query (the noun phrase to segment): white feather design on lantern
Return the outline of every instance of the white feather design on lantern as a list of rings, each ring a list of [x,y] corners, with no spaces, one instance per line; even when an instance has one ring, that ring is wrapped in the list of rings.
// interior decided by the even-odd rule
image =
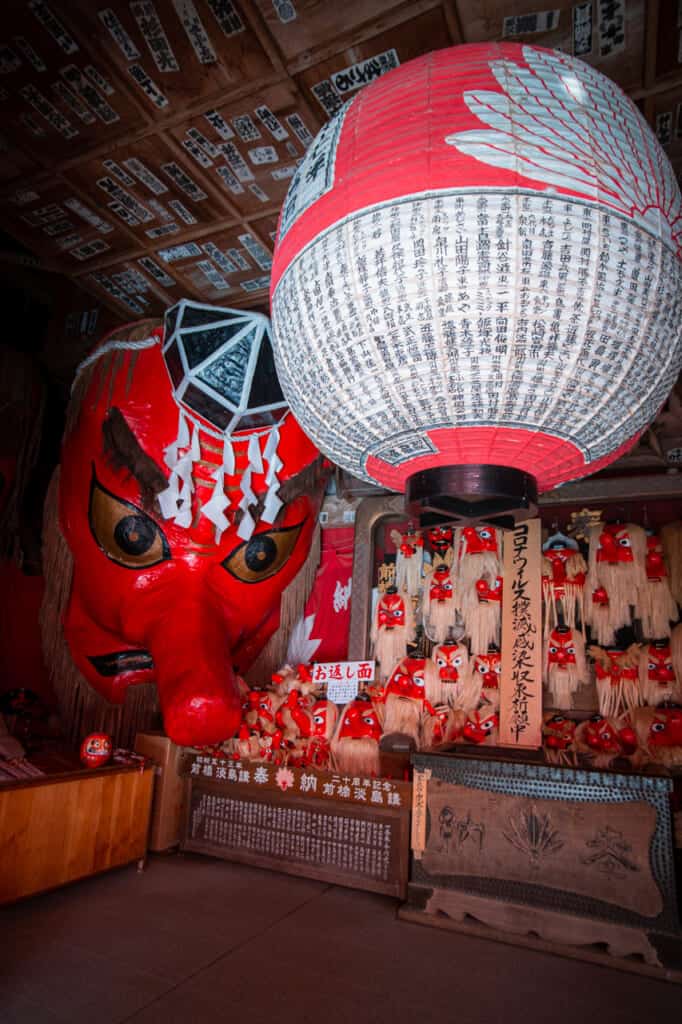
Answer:
[[[668,243],[676,244],[682,231],[680,195],[671,167],[639,111],[614,83],[582,62],[564,59],[561,54],[524,47],[523,54],[527,68],[508,60],[492,61],[491,70],[504,92],[465,92],[465,100],[471,112],[492,129],[458,132],[446,137],[446,142],[480,161],[514,171],[524,176],[576,192],[593,201],[599,195],[599,201],[630,217]],[[648,162],[652,173],[644,176],[639,169],[643,161]]]

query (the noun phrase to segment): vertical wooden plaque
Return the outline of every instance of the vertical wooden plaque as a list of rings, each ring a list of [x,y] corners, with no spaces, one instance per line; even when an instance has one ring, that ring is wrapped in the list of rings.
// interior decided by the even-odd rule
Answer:
[[[502,617],[502,668],[500,686],[500,744],[515,747],[540,747],[542,740],[542,618],[541,595],[541,526],[538,518],[518,524],[514,529],[504,532],[504,583]]]

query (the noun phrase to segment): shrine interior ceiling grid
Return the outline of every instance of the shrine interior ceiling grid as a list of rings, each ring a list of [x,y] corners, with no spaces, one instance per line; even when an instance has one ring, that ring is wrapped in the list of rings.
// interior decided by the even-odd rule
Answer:
[[[3,29],[0,33],[0,227],[27,248],[46,269],[68,275],[126,320],[160,313],[182,296],[220,305],[262,307],[267,304],[270,261],[280,207],[290,180],[314,135],[344,102],[377,74],[428,52],[454,44],[506,39],[557,48],[583,59],[617,82],[637,103],[682,176],[682,5],[676,0],[599,0],[573,5],[560,1],[550,10],[545,0],[411,0],[405,3],[374,0],[11,0],[3,5]]]

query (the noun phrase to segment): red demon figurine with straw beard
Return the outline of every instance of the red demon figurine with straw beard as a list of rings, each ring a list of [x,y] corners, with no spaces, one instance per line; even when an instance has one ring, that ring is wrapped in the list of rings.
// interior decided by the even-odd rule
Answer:
[[[273,363],[267,317],[243,311],[217,309],[183,300],[166,314],[164,327],[150,321],[114,333],[79,367],[67,416],[56,512],[54,488],[46,510],[47,594],[44,610],[44,640],[71,732],[106,726],[127,738],[146,723],[156,697],[140,684],[155,683],[166,732],[177,744],[204,745],[219,743],[235,733],[241,717],[236,673],[246,671],[272,637],[270,671],[284,659],[278,632],[285,595],[287,624],[297,617],[316,567],[313,543],[322,488],[319,454],[295,422],[282,397]],[[71,659],[61,651],[61,620]]]

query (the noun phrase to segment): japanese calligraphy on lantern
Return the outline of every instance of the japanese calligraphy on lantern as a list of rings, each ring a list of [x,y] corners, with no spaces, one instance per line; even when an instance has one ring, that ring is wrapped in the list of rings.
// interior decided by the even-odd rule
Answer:
[[[541,743],[542,707],[541,658],[541,533],[539,520],[535,519],[520,524],[505,534],[504,555],[505,600],[503,607],[502,632],[502,671],[500,683],[500,744],[522,747],[539,747]]]
[[[344,662],[322,663],[315,664],[312,671],[312,677],[315,682],[326,686],[327,699],[338,704],[344,704],[353,699],[358,694],[360,687],[372,681],[375,673],[375,664],[372,660],[361,662]]]

